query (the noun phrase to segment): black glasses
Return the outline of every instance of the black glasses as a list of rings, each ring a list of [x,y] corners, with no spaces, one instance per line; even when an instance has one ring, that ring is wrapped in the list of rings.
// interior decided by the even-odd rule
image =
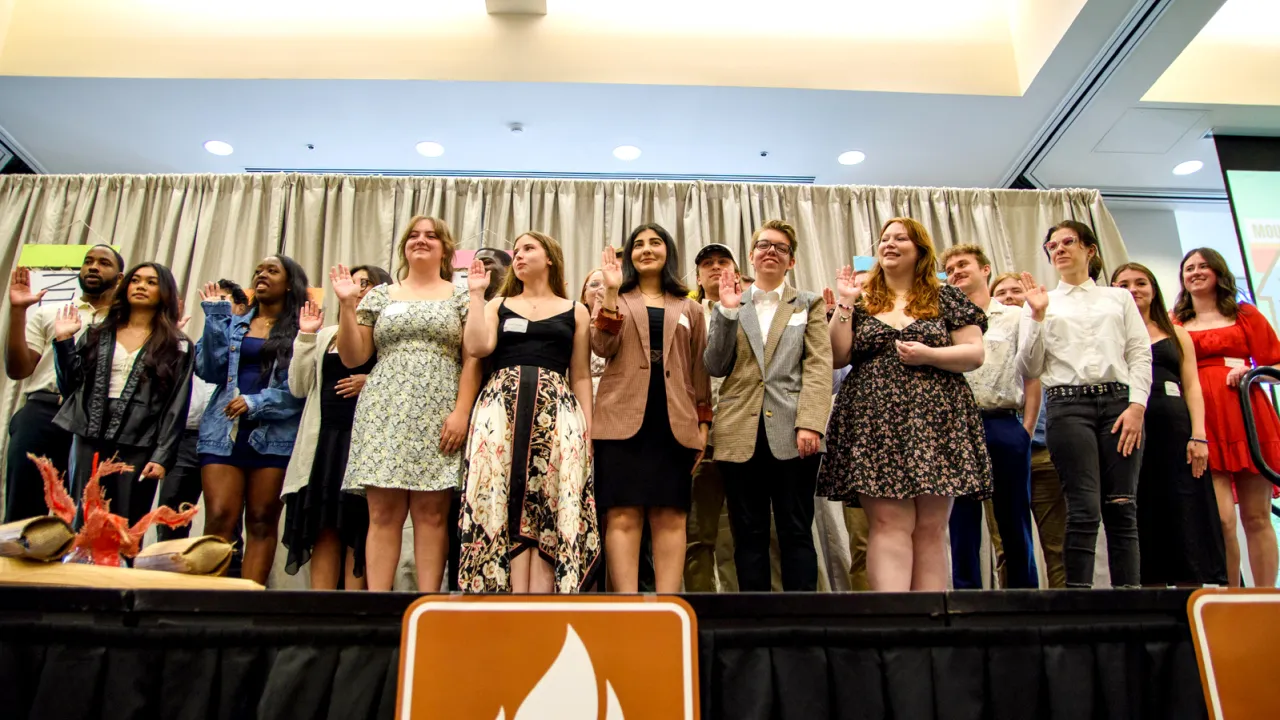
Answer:
[[[373,286],[373,282],[369,279],[365,278],[362,278],[357,281],[361,289],[367,289]]]
[[[771,250],[780,257],[788,257],[791,253],[791,246],[787,243],[775,243],[765,240],[760,240],[755,243],[755,250],[764,252]]]

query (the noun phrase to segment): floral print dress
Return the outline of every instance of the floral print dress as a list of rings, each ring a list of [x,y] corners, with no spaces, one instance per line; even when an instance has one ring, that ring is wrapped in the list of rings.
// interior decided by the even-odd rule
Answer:
[[[901,331],[868,314],[859,302],[850,321],[853,325],[852,370],[841,387],[834,404],[827,437],[828,448],[818,480],[817,495],[854,504],[860,495],[904,500],[922,495],[989,497],[991,490],[991,471],[981,416],[965,376],[929,365],[908,367],[898,358],[894,341],[916,341],[932,347],[951,346],[950,331],[972,324],[986,330],[986,315],[956,287],[940,287],[939,317],[915,320]]]
[[[490,358],[495,369],[479,396],[473,415],[467,450],[467,472],[460,523],[459,587],[465,592],[510,592],[510,560],[523,551],[534,550],[553,568],[556,593],[579,592],[591,579],[599,560],[601,547],[585,415],[567,380],[575,327],[575,309],[542,320],[529,321],[503,305],[498,308],[500,327],[497,346]]]
[[[457,289],[451,298],[440,300],[391,300],[386,284],[370,290],[357,308],[357,320],[361,325],[372,326],[378,361],[359,396],[352,431],[351,451],[342,490],[361,493],[369,487],[415,491],[453,490],[461,487],[463,460],[460,452],[445,455],[439,449],[441,433],[446,418],[454,410],[461,372],[463,330],[469,303],[465,290]]]

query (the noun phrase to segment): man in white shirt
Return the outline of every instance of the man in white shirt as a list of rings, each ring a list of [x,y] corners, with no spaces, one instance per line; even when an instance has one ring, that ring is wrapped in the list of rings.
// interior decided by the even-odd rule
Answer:
[[[1047,401],[1047,443],[1067,500],[1067,526],[1064,554],[1067,587],[1087,588],[1093,585],[1098,526],[1104,523],[1112,587],[1140,586],[1136,499],[1145,408],[1152,380],[1152,360],[1149,335],[1132,296],[1122,289],[1096,285],[1094,278],[1102,271],[1098,243],[1091,227],[1070,219],[1057,224],[1047,232],[1043,248],[1062,280],[1052,292],[1023,275],[1026,303],[1019,330],[1018,365],[1024,376],[1041,378]]]
[[[51,304],[39,305],[46,291],[32,292],[30,270],[20,267],[12,272],[9,289],[11,307],[5,350],[5,369],[9,379],[25,381],[20,389],[27,401],[10,419],[5,479],[5,522],[49,514],[44,500],[43,481],[36,467],[27,457],[28,453],[49,458],[61,472],[67,469],[72,436],[52,423],[63,399],[58,393],[53,351],[55,314],[62,308]],[[77,340],[90,325],[105,319],[123,270],[123,258],[108,245],[95,245],[87,251],[78,276],[81,295],[74,303],[80,315],[81,329],[76,335]]]
[[[941,256],[948,283],[962,290],[970,300],[987,314],[988,327],[983,339],[985,360],[980,368],[965,374],[982,415],[992,470],[993,500],[996,522],[1003,545],[1007,588],[1038,588],[1038,578],[1031,527],[1030,444],[1041,399],[1038,380],[1024,380],[1016,365],[1020,309],[993,301],[988,286],[992,268],[984,251],[978,245],[967,244],[951,247]],[[955,589],[981,589],[980,552],[983,506],[979,500],[956,498],[950,521],[953,580]],[[1019,415],[1030,420],[1020,422]]]

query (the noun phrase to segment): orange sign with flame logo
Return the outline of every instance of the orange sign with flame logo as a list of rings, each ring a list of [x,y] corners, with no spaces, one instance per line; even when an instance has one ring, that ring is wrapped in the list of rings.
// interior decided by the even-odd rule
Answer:
[[[1210,717],[1216,720],[1232,720],[1271,719],[1280,717],[1280,696],[1275,691],[1275,659],[1280,648],[1280,591],[1273,589],[1230,589],[1204,588],[1193,593],[1188,603],[1188,612]]]
[[[438,718],[465,720],[693,720],[699,718],[695,612],[678,598],[515,596],[442,596],[421,598],[407,610],[403,624],[398,709],[399,720]]]

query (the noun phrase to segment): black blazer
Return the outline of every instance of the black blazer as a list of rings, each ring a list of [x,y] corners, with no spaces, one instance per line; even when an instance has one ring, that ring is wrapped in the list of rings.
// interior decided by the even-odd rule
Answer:
[[[132,446],[154,448],[150,461],[171,470],[176,461],[177,449],[186,424],[194,362],[194,344],[183,338],[179,341],[184,347],[170,388],[162,388],[148,368],[143,354],[138,355],[118,400],[109,406],[108,399],[112,361],[116,343],[115,332],[103,332],[98,335],[96,365],[87,367],[89,332],[84,333],[78,342],[69,339],[53,343],[58,387],[65,400],[54,419],[55,425],[89,440],[109,441]]]

